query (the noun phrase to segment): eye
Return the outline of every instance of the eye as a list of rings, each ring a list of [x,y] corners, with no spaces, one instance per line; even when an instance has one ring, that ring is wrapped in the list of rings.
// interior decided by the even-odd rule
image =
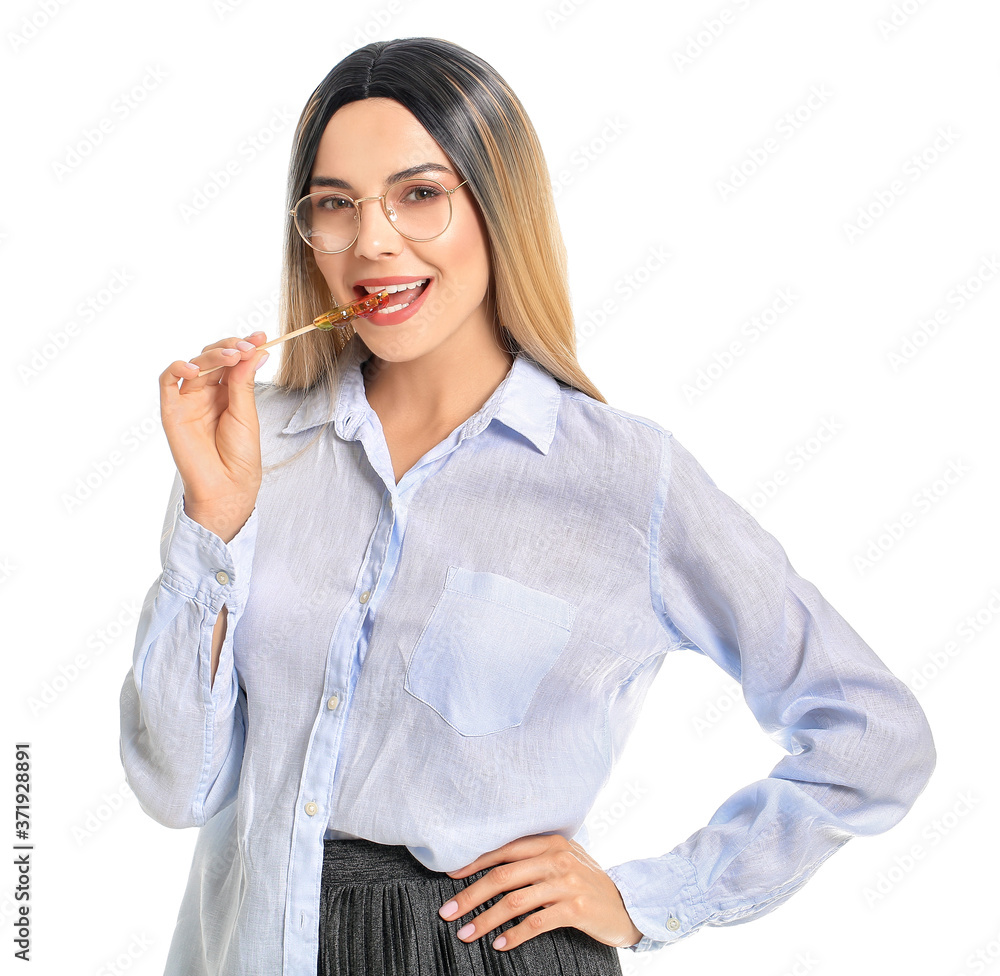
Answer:
[[[325,194],[314,198],[314,205],[319,209],[332,211],[352,209],[354,203],[352,199],[340,194]]]
[[[432,185],[420,184],[411,184],[406,187],[401,199],[408,203],[417,203],[432,200],[442,195],[440,188]]]

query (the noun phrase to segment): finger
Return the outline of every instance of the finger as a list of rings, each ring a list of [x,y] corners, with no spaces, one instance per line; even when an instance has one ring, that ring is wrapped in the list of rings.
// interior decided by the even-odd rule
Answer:
[[[256,371],[270,356],[269,351],[259,351],[255,346],[254,350],[241,362],[227,370],[226,382],[229,397],[228,406],[233,417],[247,426],[254,426],[256,421],[255,392],[255,379]]]
[[[249,356],[256,353],[256,344],[237,337],[230,337],[205,347],[200,355],[192,358],[191,362],[202,370],[201,374],[186,380],[180,391],[182,395],[200,390],[207,386],[219,385],[223,378],[225,371],[216,368],[238,365]],[[206,370],[216,369],[216,371],[206,375]]]
[[[205,346],[202,350],[203,354],[217,348],[233,346],[241,342],[249,342],[256,346],[263,344],[266,340],[266,335],[263,331],[259,330],[245,337],[235,336],[226,337]]]
[[[199,390],[207,386],[215,386],[223,384],[225,377],[224,368],[238,364],[242,360],[241,351],[231,346],[221,346],[214,350],[214,356],[207,353],[193,358],[192,362],[199,364],[202,371],[189,383],[182,388],[182,393],[187,393]]]
[[[503,863],[495,867],[480,878],[459,891],[446,903],[439,908],[439,915],[447,920],[456,920],[505,893],[517,890],[541,880],[543,876],[536,865],[530,859]]]
[[[233,368],[218,370],[218,382],[222,385],[228,385],[234,368],[247,361],[252,361],[254,365],[254,372],[268,357],[267,353],[255,358],[257,350],[266,343],[266,334],[261,330],[248,335],[245,339],[237,341],[236,348],[240,350],[241,356],[239,361],[228,365]],[[242,370],[239,375],[243,377]]]
[[[467,944],[485,937],[495,940],[500,935],[507,937],[507,947],[511,947],[545,931],[565,925],[566,921],[560,919],[562,914],[556,910],[558,906],[555,892],[549,887],[542,884],[532,886],[508,893],[496,903],[457,929],[456,937]],[[515,921],[508,929],[503,927]],[[514,939],[509,933],[515,933]]]
[[[534,911],[517,924],[503,930],[492,938],[490,944],[494,950],[506,952],[546,932],[567,926],[564,921],[558,921],[559,917],[554,908],[549,908],[538,911]]]
[[[460,917],[502,892],[549,879],[571,867],[576,867],[575,863],[567,864],[564,855],[568,849],[566,839],[560,835],[527,835],[481,856],[465,868],[455,872],[444,872],[458,879],[485,870],[484,875],[459,891],[439,909],[439,914],[448,919]],[[557,860],[550,860],[553,855]]]
[[[176,405],[180,393],[177,382],[190,380],[197,375],[200,367],[196,364],[179,360],[172,363],[160,374],[159,379],[161,406],[161,410]]]
[[[449,877],[456,878],[466,877],[488,865],[484,862],[487,855],[483,855],[464,867],[451,871],[445,872]]]
[[[557,835],[528,835],[517,839],[501,847],[483,854],[464,867],[445,873],[449,876],[454,878],[465,877],[478,871],[501,863],[538,855],[553,846],[553,842],[550,838]]]
[[[252,357],[255,349],[266,343],[266,334],[262,331],[257,331],[245,337],[232,339],[223,340],[219,345],[230,345],[235,342],[235,347],[239,349],[242,354],[242,361]],[[214,348],[214,345],[206,348]]]
[[[206,347],[203,352],[219,347],[225,348],[232,347],[240,351],[240,358],[231,363],[227,362],[227,366],[237,365],[241,362],[253,357],[255,350],[266,342],[266,334],[262,331],[257,331],[243,338],[232,337]],[[222,369],[217,377],[213,372],[213,381],[223,384],[227,384],[228,371]],[[210,370],[213,367],[205,367]]]

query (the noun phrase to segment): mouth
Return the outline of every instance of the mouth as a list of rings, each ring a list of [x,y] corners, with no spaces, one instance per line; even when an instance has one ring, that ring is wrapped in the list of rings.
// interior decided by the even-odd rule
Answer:
[[[367,280],[354,286],[354,292],[359,299],[384,290],[390,292],[389,304],[378,312],[374,313],[372,317],[388,315],[404,310],[417,301],[425,291],[432,279],[427,277],[406,280],[398,278],[379,281],[372,279]]]

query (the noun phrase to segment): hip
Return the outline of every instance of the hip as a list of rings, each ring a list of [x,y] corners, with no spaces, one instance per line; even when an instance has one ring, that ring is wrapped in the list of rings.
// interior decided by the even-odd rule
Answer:
[[[384,845],[362,839],[325,840],[321,889],[318,976],[622,976],[616,948],[598,942],[580,930],[566,927],[544,932],[506,951],[494,949],[491,944],[502,932],[521,922],[527,915],[518,916],[467,943],[457,938],[457,930],[503,898],[503,892],[460,918],[445,922],[437,910],[457,892],[487,874],[487,869],[457,880],[423,866],[405,846]]]

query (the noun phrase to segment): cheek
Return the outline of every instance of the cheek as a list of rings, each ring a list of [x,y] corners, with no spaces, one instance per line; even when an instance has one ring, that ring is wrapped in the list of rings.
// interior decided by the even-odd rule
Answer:
[[[484,237],[474,223],[471,227],[456,235],[451,242],[452,266],[461,270],[462,276],[470,286],[487,285],[490,273],[490,265],[489,256]]]
[[[336,256],[316,254],[313,259],[319,274],[336,294],[340,301],[347,301],[353,298],[353,293],[342,298],[339,293],[344,288],[337,283],[343,280],[342,270],[341,266],[343,262],[338,260]]]

